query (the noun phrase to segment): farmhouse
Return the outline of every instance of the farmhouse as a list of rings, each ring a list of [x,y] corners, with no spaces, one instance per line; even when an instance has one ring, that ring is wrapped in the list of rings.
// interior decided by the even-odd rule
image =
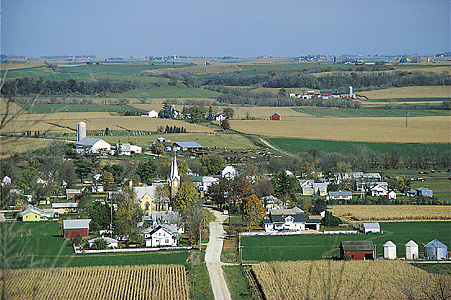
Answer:
[[[233,180],[238,174],[237,170],[232,166],[230,165],[226,165],[221,171],[221,176],[228,179]]]
[[[169,229],[167,225],[160,225],[155,228],[150,227],[142,231],[146,243],[146,247],[169,246],[176,246],[178,239],[178,232],[173,230]]]
[[[379,233],[380,231],[380,227],[379,223],[363,223],[362,226],[362,231],[365,233]]]
[[[362,240],[364,241],[342,241],[340,244],[340,256],[343,260],[345,256],[349,256],[353,260],[367,260],[374,259],[374,246],[372,241]]]
[[[183,151],[198,151],[203,149],[203,146],[199,144],[196,142],[174,142],[173,145],[173,147],[178,147]]]
[[[281,120],[281,116],[279,114],[275,113],[274,113],[270,116],[270,120],[279,120],[277,121]]]
[[[63,214],[71,212],[75,212],[77,211],[78,203],[73,203],[75,202],[69,203],[65,202],[67,203],[52,203],[52,209],[54,210],[54,214]]]
[[[266,232],[281,231],[300,231],[312,229],[313,230],[320,230],[320,220],[307,218],[305,216],[304,211],[296,207],[292,209],[274,209],[270,211],[269,217],[265,217],[263,221],[263,225]]]
[[[104,239],[107,243],[108,248],[117,248],[118,246],[118,240],[108,237],[99,237],[92,239],[88,240],[89,246],[91,248],[95,241],[102,239]]]
[[[405,247],[406,259],[417,259],[419,258],[418,245],[412,240],[409,241],[409,242],[405,244]]]
[[[63,220],[63,224],[64,238],[71,238],[76,237],[78,233],[80,233],[82,237],[87,237],[89,234],[89,224],[91,220],[92,219],[75,219],[71,220]]]
[[[425,258],[430,259],[438,259],[436,260],[442,259],[446,259],[447,257],[447,246],[436,239],[435,239],[430,242],[424,246],[424,254]]]
[[[184,232],[184,227],[183,220],[178,212],[172,211],[170,207],[168,211],[157,211],[149,212],[147,216],[143,216],[143,220],[151,223],[151,227],[155,228],[160,225],[170,226],[169,228],[173,229],[173,231],[177,231],[178,233],[183,234]]]
[[[222,121],[226,119],[226,116],[222,115],[224,114],[219,113],[215,115],[214,116],[215,120],[218,121]]]
[[[142,147],[134,145],[132,145],[129,143],[122,143],[116,145],[116,148],[118,152],[118,155],[127,155],[138,154],[142,153]]]
[[[111,148],[111,145],[107,142],[102,139],[98,138],[90,138],[84,137],[84,138],[77,142],[76,145],[76,152],[81,154],[82,153],[101,154],[110,152]]]
[[[207,192],[209,188],[212,184],[217,183],[219,180],[219,178],[215,176],[203,176],[202,179],[200,189],[202,191]]]
[[[423,187],[421,187],[415,190],[417,191],[417,196],[422,197],[433,197],[433,191],[431,189]]]
[[[49,218],[53,217],[53,209],[42,209],[35,207],[31,205],[27,205],[27,208],[22,212],[20,214],[22,221],[26,222],[31,221],[35,221],[46,220]]]
[[[388,183],[386,182],[377,182],[375,185],[370,188],[371,194],[373,197],[376,196],[387,196],[388,194]]]
[[[387,259],[396,259],[397,255],[396,250],[396,246],[393,242],[389,241],[388,241],[383,245],[384,253],[384,258]]]
[[[352,198],[352,192],[350,191],[331,191],[326,198],[326,200],[351,200]]]
[[[154,110],[152,110],[148,111],[145,115],[142,115],[148,117],[153,118],[158,118],[158,112]]]

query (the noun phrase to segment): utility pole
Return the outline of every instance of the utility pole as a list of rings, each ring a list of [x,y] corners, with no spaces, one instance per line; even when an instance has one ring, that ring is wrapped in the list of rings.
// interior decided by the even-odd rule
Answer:
[[[407,129],[408,125],[408,116],[409,114],[406,108],[406,113],[405,126]]]

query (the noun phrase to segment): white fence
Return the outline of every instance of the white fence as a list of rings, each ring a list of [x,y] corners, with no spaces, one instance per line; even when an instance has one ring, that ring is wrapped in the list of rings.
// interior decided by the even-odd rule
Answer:
[[[273,236],[295,235],[314,235],[312,234],[321,235],[334,235],[353,234],[357,234],[360,232],[357,230],[347,230],[327,231],[305,230],[307,231],[277,232],[279,231],[265,232],[244,232],[239,234],[242,236],[270,236],[275,235]]]
[[[151,248],[130,248],[114,249],[94,250],[85,250],[79,249],[74,246],[74,251],[76,254],[87,253],[85,254],[100,253],[110,253],[131,252],[151,252],[169,250],[189,250],[193,248],[191,246],[187,247],[171,247]]]

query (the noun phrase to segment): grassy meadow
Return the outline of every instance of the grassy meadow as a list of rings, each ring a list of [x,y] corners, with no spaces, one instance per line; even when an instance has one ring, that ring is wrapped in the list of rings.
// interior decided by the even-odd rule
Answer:
[[[281,261],[304,260],[319,260],[336,256],[339,256],[339,245],[342,240],[372,240],[376,247],[377,256],[383,255],[383,244],[390,240],[397,245],[397,252],[399,257],[405,255],[404,245],[411,239],[415,241],[419,246],[419,253],[423,252],[422,244],[425,244],[436,238],[446,245],[451,245],[451,237],[449,233],[451,222],[395,222],[391,223],[380,223],[381,229],[384,233],[376,234],[336,235],[308,235],[274,236],[257,236],[241,237],[241,241],[243,260],[248,261]]]

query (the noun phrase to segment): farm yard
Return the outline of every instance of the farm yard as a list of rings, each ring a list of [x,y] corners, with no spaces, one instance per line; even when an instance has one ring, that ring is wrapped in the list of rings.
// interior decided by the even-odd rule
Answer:
[[[6,285],[6,299],[108,299],[191,299],[184,265],[148,265],[146,266],[101,267],[67,268],[41,269],[28,269],[8,270]]]
[[[302,235],[280,236],[251,236],[241,237],[241,241],[243,260],[247,262],[270,261],[320,260],[339,256],[339,245],[341,241],[346,240],[356,241],[359,240],[372,240],[376,247],[376,252],[377,256],[382,256],[383,246],[389,239],[398,246],[397,251],[399,257],[405,256],[404,249],[404,245],[411,239],[415,241],[420,245],[425,244],[436,238],[447,245],[451,245],[451,237],[449,233],[451,222],[404,222],[380,223],[382,233],[378,234],[325,235],[306,234]],[[422,252],[422,246],[418,249]]]
[[[266,299],[379,299],[408,299],[409,295],[422,296],[431,295],[437,292],[436,288],[445,286],[445,295],[449,295],[450,277],[431,274],[403,262],[395,261],[299,261],[295,262],[265,262],[252,266],[252,270],[264,294]]]

